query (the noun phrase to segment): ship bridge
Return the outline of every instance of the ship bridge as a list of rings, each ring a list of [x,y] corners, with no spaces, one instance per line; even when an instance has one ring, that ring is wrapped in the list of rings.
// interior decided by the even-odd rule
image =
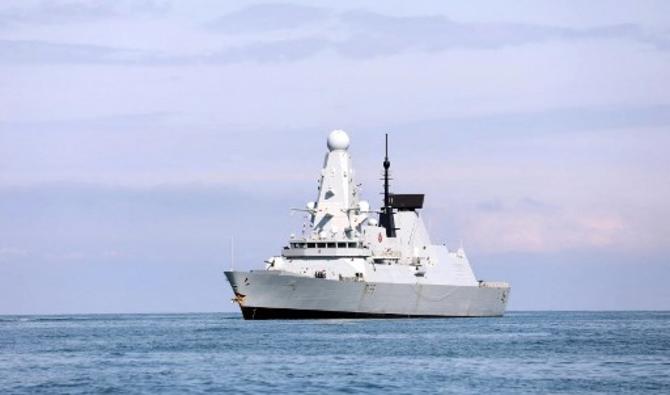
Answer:
[[[290,242],[282,251],[282,256],[289,258],[293,258],[316,257],[320,258],[329,257],[366,257],[371,255],[370,250],[364,246],[362,241],[349,240],[329,241],[320,241],[299,240]]]

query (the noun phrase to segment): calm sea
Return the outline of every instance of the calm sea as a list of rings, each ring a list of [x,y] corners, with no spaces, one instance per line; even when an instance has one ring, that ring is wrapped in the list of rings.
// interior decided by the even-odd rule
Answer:
[[[0,393],[190,393],[213,392],[246,393],[437,393],[670,393],[670,312],[512,312],[501,318],[389,320],[243,321],[238,314],[19,316],[0,316]]]

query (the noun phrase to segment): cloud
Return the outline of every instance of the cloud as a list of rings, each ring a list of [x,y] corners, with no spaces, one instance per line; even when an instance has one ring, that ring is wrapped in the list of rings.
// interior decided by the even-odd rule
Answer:
[[[326,9],[302,5],[280,4],[257,4],[233,12],[218,18],[212,21],[207,25],[210,29],[224,33],[233,34],[276,31],[277,30],[293,30],[297,28],[315,24],[321,22],[330,16],[333,13]]]
[[[464,231],[465,239],[474,244],[474,249],[485,253],[522,252],[552,252],[585,249],[613,248],[616,246],[629,248],[632,240],[628,240],[630,224],[626,224],[619,215],[611,213],[576,212],[566,209],[555,210],[552,212],[545,210],[538,212],[534,209],[520,208],[475,213],[465,220]]]
[[[529,197],[525,197],[512,202],[505,202],[501,199],[490,199],[481,201],[475,205],[476,210],[487,213],[499,213],[512,210],[519,210],[527,212],[544,213],[548,213],[556,211],[558,208],[554,205]]]
[[[102,19],[123,17],[131,15],[135,16],[147,14],[163,14],[169,7],[168,2],[152,0],[119,0],[113,1],[97,0],[60,1],[56,2],[46,1],[29,2],[23,1],[16,1],[3,4],[5,9],[0,11],[0,27],[39,24],[60,24],[93,21]]]
[[[628,184],[637,186],[634,190],[644,190],[643,181],[649,177],[658,177],[658,170],[670,162],[662,148],[668,139],[665,132],[670,123],[670,107],[566,110],[445,118],[425,122],[376,124],[371,128],[353,122],[347,130],[352,133],[352,151],[361,183],[376,189],[379,165],[377,156],[381,131],[390,129],[398,180],[408,187],[421,189],[436,182],[430,172],[431,168],[451,168],[439,182],[456,186],[480,181],[486,185],[503,184],[505,190],[518,186],[519,176],[527,183],[518,193],[519,199],[545,199],[534,190],[551,184],[541,175],[531,179],[531,174],[553,172],[564,183],[612,181],[618,172],[605,171],[603,164],[626,171]],[[266,187],[294,190],[318,173],[318,167],[306,172],[295,171],[310,163],[317,166],[321,158],[326,127],[306,127],[298,128],[237,126],[224,119],[190,117],[178,112],[137,113],[64,119],[21,120],[0,122],[0,183],[15,184],[63,180],[74,181],[149,185],[167,182],[229,182],[241,184],[262,182]],[[529,208],[544,203],[505,200],[504,192],[473,197],[482,210],[506,209],[517,206]],[[276,157],[279,136],[290,136],[293,157]],[[570,171],[580,171],[574,179],[560,176]],[[528,163],[536,163],[531,170]]]
[[[55,43],[40,41],[16,40],[0,40],[0,62],[14,64],[70,63],[75,64],[132,64],[154,62],[157,57],[154,53],[139,50],[123,49],[93,45],[71,44]]]
[[[651,33],[634,24],[621,24],[579,29],[563,27],[517,23],[470,23],[458,22],[441,15],[427,16],[390,16],[363,10],[356,10],[337,13],[323,9],[275,4],[271,6],[253,6],[230,14],[208,25],[223,33],[231,34],[256,33],[277,30],[299,31],[308,25],[320,24],[321,30],[308,29],[305,34],[278,40],[273,38],[223,50],[211,59],[229,61],[277,61],[300,60],[329,50],[347,58],[362,59],[393,55],[405,52],[435,52],[456,49],[491,49],[550,41],[575,41],[611,39],[622,39],[650,45],[660,50],[670,49],[670,37],[666,34]]]
[[[186,55],[169,52],[148,51],[61,42],[6,40],[0,43],[0,63],[89,63],[161,65],[188,64],[225,64],[245,62],[289,62],[302,60],[324,53],[329,53],[349,59],[368,59],[413,52],[432,53],[459,49],[488,50],[546,42],[579,42],[591,40],[626,40],[664,50],[670,49],[670,35],[666,32],[651,32],[633,24],[619,24],[577,29],[566,27],[517,23],[477,23],[456,21],[442,15],[416,16],[391,16],[364,10],[337,11],[309,6],[282,4],[267,4],[250,6],[217,18],[204,25],[206,32],[217,32],[227,36],[227,45],[205,52]],[[60,23],[158,12],[164,8],[160,3],[75,2],[52,5],[46,2],[40,6],[19,10],[11,9],[0,14],[0,25],[12,23]]]
[[[293,198],[242,191],[226,185],[206,186],[195,184],[166,185],[154,187],[108,187],[91,184],[53,183],[21,187],[0,187],[0,241],[0,262],[13,260],[44,257],[51,261],[65,261],[87,259],[114,259],[125,258],[139,260],[143,257],[168,258],[178,255],[185,257],[212,254],[227,245],[230,235],[234,234],[240,246],[239,256],[253,256],[255,261],[261,262],[269,250],[259,251],[257,245],[270,245],[272,250],[280,247],[290,233],[300,230],[301,216],[290,216],[289,207],[296,204]],[[263,229],[274,229],[264,233]]]
[[[485,200],[478,203],[476,205],[477,210],[483,211],[484,212],[499,212],[503,210],[504,206],[500,199],[492,199],[490,200]]]
[[[251,61],[262,63],[268,63],[294,61],[305,59],[313,56],[320,52],[328,49],[332,49],[333,43],[327,39],[316,37],[302,39],[284,40],[273,42],[257,42],[245,46],[241,46],[220,50],[207,55],[201,55],[193,59],[203,63],[233,63]]]
[[[0,132],[18,134],[27,132],[50,133],[72,133],[78,131],[84,131],[91,133],[102,131],[117,131],[131,130],[135,132],[139,130],[146,130],[151,127],[157,127],[164,126],[176,117],[178,114],[167,112],[139,112],[133,113],[117,114],[102,116],[60,119],[53,119],[45,121],[33,120],[16,121],[14,122],[0,121]]]
[[[20,248],[10,247],[0,247],[0,262],[12,261],[17,259],[28,255],[28,251],[24,249]]]

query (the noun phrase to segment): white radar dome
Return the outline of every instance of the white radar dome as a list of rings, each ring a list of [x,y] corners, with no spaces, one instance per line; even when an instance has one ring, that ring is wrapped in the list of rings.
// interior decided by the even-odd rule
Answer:
[[[330,151],[337,150],[345,150],[349,147],[350,141],[349,137],[345,131],[337,129],[331,132],[327,140],[327,145]]]

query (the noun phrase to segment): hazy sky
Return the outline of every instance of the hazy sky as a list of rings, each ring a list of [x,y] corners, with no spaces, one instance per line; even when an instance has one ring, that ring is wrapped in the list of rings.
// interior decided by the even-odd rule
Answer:
[[[264,258],[278,253],[291,232],[298,233],[303,218],[288,211],[314,199],[328,131],[339,127],[348,131],[352,140],[351,154],[366,197],[376,206],[379,202],[383,133],[390,132],[394,191],[427,193],[425,215],[434,240],[455,248],[462,241],[479,278],[512,282],[511,309],[670,309],[670,3],[666,1],[548,1],[482,2],[330,1],[318,2],[122,1],[0,1],[0,313],[234,311],[222,270],[230,266],[229,239],[236,237],[236,268],[262,268]]]

